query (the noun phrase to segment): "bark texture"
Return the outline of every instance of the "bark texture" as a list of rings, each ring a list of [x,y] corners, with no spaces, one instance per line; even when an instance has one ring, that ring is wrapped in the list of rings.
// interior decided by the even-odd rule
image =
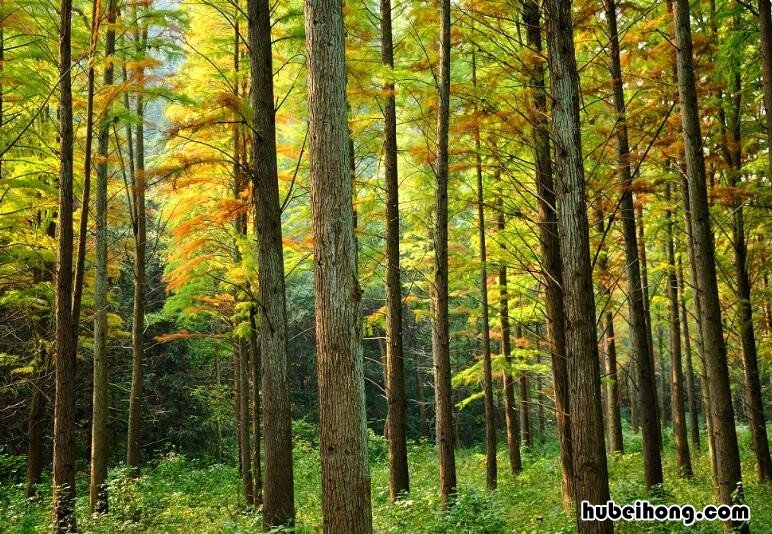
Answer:
[[[434,283],[432,289],[433,317],[432,343],[435,373],[436,405],[436,440],[439,451],[440,477],[440,495],[443,505],[448,506],[455,496],[457,487],[455,461],[453,423],[453,409],[449,339],[448,300],[448,140],[449,118],[450,76],[450,0],[441,0],[440,27],[440,65],[438,119],[437,124],[437,143],[436,182],[433,237],[434,243],[435,264]]]
[[[689,187],[694,253],[698,282],[697,287],[702,301],[702,326],[705,364],[710,380],[710,395],[720,500],[724,503],[731,503],[736,486],[741,483],[741,470],[731,394],[716,275],[715,252],[708,209],[706,177],[698,112],[688,0],[675,0],[674,8],[676,31],[678,85]]]
[[[364,391],[364,374],[360,343],[361,338],[360,309],[361,291],[356,275],[356,248],[353,231],[352,181],[348,166],[349,150],[347,122],[346,81],[342,3],[336,0],[305,0],[305,23],[307,52],[312,221],[314,249],[315,315],[324,529],[327,534],[371,533],[372,523]]]
[[[536,167],[537,198],[539,213],[539,235],[544,283],[549,347],[552,362],[553,382],[555,393],[555,413],[560,444],[562,477],[562,496],[566,506],[573,498],[573,460],[571,432],[568,367],[566,345],[566,334],[562,280],[561,245],[559,237],[556,208],[556,195],[553,175],[548,116],[544,61],[537,55],[530,69],[534,114],[531,120],[532,124]],[[523,4],[523,21],[526,27],[528,43],[536,51],[543,51],[538,2],[529,0]]]
[[[108,509],[107,487],[105,483],[107,474],[109,398],[108,393],[108,356],[107,349],[108,327],[107,319],[108,303],[108,236],[107,232],[109,132],[113,121],[108,105],[99,125],[98,138],[98,160],[96,173],[95,208],[95,275],[94,286],[94,341],[91,452],[90,491],[89,505],[91,513],[106,513]],[[117,0],[110,0],[107,9],[107,29],[105,43],[105,56],[106,62],[103,77],[103,87],[110,87],[114,82],[114,67],[112,59],[115,53],[115,23],[117,15]]]
[[[555,141],[556,171],[557,179],[558,226],[561,243],[562,277],[570,391],[571,438],[573,447],[574,495],[578,516],[581,502],[604,503],[609,499],[608,475],[605,451],[597,341],[595,327],[595,307],[592,283],[592,274],[579,116],[579,78],[576,63],[570,2],[563,0],[545,0],[552,92],[553,134]],[[577,520],[578,531],[582,533],[605,533],[614,531],[611,521],[584,522]]]
[[[60,0],[59,47],[58,65],[59,69],[59,179],[57,261],[55,304],[56,325],[55,330],[55,388],[53,451],[53,527],[55,532],[74,532],[76,528],[75,505],[75,385],[76,373],[75,334],[72,322],[73,262],[73,133],[71,55],[71,32],[72,0]]]
[[[405,394],[401,280],[400,275],[400,231],[397,154],[395,83],[389,79],[384,85],[383,113],[384,119],[384,164],[386,203],[386,353],[387,435],[389,446],[390,484],[390,495],[393,501],[402,493],[409,491],[409,480],[406,438],[406,398]],[[380,0],[381,24],[381,59],[383,66],[393,70],[394,56],[392,34],[392,8],[390,0]]]
[[[635,216],[632,193],[632,175],[626,119],[626,104],[623,87],[615,0],[605,0],[606,15],[610,42],[611,74],[613,82],[613,102],[617,114],[616,135],[621,197],[620,208],[625,247],[629,317],[633,351],[637,376],[639,416],[642,428],[644,472],[644,482],[647,488],[663,482],[660,438],[657,413],[658,406],[654,367],[651,357],[651,337],[647,334],[645,289],[641,276],[641,263],[646,261],[639,256]]]
[[[261,331],[260,341],[263,372],[262,380],[265,465],[263,516],[265,529],[294,522],[294,496],[290,397],[287,346],[287,324],[281,220],[276,153],[275,113],[274,108],[270,8],[269,0],[249,0],[249,34],[252,83],[251,99],[255,120],[253,137],[254,163],[253,201],[255,212],[255,228],[258,241],[258,275],[260,294],[259,314]]]

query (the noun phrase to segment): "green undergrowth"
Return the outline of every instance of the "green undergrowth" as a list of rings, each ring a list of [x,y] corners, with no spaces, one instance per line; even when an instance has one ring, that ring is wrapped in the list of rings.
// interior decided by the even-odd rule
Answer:
[[[493,492],[486,491],[485,458],[481,449],[465,449],[456,452],[459,494],[454,507],[449,512],[441,509],[437,492],[438,470],[436,449],[429,443],[412,444],[409,449],[411,491],[395,504],[389,501],[386,446],[382,438],[371,435],[372,493],[375,532],[394,533],[486,533],[535,532],[570,533],[575,531],[572,515],[564,510],[560,495],[560,464],[557,443],[551,440],[523,453],[524,470],[515,478],[509,473],[506,450],[501,446],[499,453],[499,488]],[[81,532],[108,533],[148,532],[152,533],[255,532],[262,526],[259,513],[244,510],[237,469],[232,465],[210,464],[175,454],[168,454],[144,468],[140,479],[133,480],[123,468],[112,469],[109,474],[110,514],[100,517],[90,517],[87,508],[87,473],[79,473],[77,511]],[[612,454],[609,459],[612,498],[618,503],[628,503],[647,498],[653,502],[704,505],[713,502],[707,453],[692,453],[695,469],[695,478],[688,480],[678,478],[670,435],[665,432],[665,485],[650,493],[643,490],[640,436],[626,433],[626,454]],[[39,499],[25,500],[22,486],[0,478],[0,532],[17,533],[49,532],[50,480],[44,480]],[[305,441],[298,441],[295,448],[295,486],[298,534],[321,532],[321,498],[318,448]],[[754,468],[749,435],[741,430],[740,437],[745,479],[745,498],[752,512],[751,531],[761,533],[772,532],[772,485],[761,485],[754,481]],[[689,527],[676,523],[617,523],[616,532],[721,532],[720,524],[703,522]],[[5,464],[15,464],[6,455]]]

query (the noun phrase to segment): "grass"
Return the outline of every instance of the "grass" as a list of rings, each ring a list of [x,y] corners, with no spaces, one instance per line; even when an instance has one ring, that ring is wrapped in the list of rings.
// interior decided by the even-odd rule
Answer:
[[[371,436],[370,447],[374,528],[378,533],[480,533],[529,532],[570,533],[575,531],[573,517],[563,509],[560,494],[560,470],[558,449],[555,441],[537,445],[532,451],[523,451],[524,470],[516,477],[509,475],[506,451],[501,447],[499,454],[499,488],[492,493],[485,490],[485,457],[480,449],[459,450],[456,457],[460,496],[450,512],[441,511],[437,490],[438,472],[436,451],[430,443],[414,444],[409,448],[411,493],[396,504],[389,502],[387,453],[382,438]],[[207,465],[197,460],[172,453],[145,467],[141,479],[133,481],[121,467],[110,470],[110,514],[100,517],[90,517],[87,508],[87,473],[79,473],[77,511],[80,531],[99,533],[191,533],[212,532],[233,533],[258,531],[261,525],[260,514],[243,510],[243,500],[238,493],[239,479],[236,467],[222,464]],[[640,436],[627,433],[625,437],[626,454],[609,457],[612,498],[618,503],[633,502],[637,499],[702,506],[713,502],[707,453],[692,454],[696,474],[692,480],[678,479],[670,436],[666,432],[664,457],[665,485],[650,495],[643,490]],[[318,449],[300,441],[295,448],[295,484],[298,533],[320,533],[322,523]],[[41,485],[42,496],[34,501],[24,499],[22,483],[0,485],[0,531],[11,533],[49,532],[50,480]],[[772,532],[772,484],[760,485],[753,479],[754,467],[748,432],[741,429],[740,434],[746,501],[751,509],[751,531],[762,533]],[[628,533],[651,532],[721,532],[721,524],[705,522],[686,527],[678,523],[621,523],[616,524],[616,531]]]

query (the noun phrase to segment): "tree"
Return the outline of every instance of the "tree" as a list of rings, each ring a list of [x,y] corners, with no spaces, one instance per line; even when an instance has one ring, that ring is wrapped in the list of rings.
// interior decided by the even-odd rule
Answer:
[[[537,198],[539,214],[539,234],[540,246],[543,257],[542,266],[545,288],[547,326],[555,392],[555,412],[560,443],[562,476],[563,483],[562,492],[564,503],[568,503],[573,497],[573,455],[572,450],[568,366],[568,353],[566,349],[564,303],[562,282],[561,245],[557,230],[556,191],[553,177],[549,127],[547,120],[547,94],[545,86],[544,63],[540,55],[534,55],[534,62],[530,69],[533,107],[535,111],[532,121],[532,131],[536,176]],[[538,2],[528,1],[523,4],[523,21],[526,26],[528,45],[541,54],[542,48],[541,27]]]
[[[759,0],[758,5],[759,28],[760,38],[760,47],[762,63],[763,97],[765,110],[767,141],[767,149],[769,161],[767,171],[767,178],[772,177],[772,18],[770,0]]]
[[[400,494],[409,491],[409,479],[406,440],[406,411],[402,317],[402,296],[400,276],[400,231],[397,154],[397,131],[395,85],[388,71],[389,80],[383,86],[384,96],[383,116],[384,120],[384,145],[383,152],[386,198],[386,333],[387,340],[386,361],[387,372],[386,391],[388,408],[387,421],[387,438],[389,442],[390,482],[390,496],[395,500]],[[392,11],[391,0],[381,0],[380,6],[381,22],[381,60],[386,69],[394,69],[394,55],[392,33]]]
[[[134,284],[132,330],[132,374],[129,409],[126,464],[135,474],[139,472],[140,458],[140,445],[142,426],[144,336],[145,316],[147,225],[146,206],[146,193],[147,183],[145,171],[144,121],[145,107],[143,92],[145,88],[145,67],[141,60],[147,51],[148,31],[147,22],[141,22],[139,9],[135,8],[136,25],[134,30],[133,43],[140,60],[136,65],[134,74],[138,88],[135,98],[135,112],[137,119],[135,134],[135,156],[132,195],[132,233],[134,240]]]
[[[107,223],[108,201],[108,161],[110,128],[113,122],[109,102],[99,123],[97,177],[95,196],[95,231],[96,241],[94,285],[94,351],[91,452],[90,495],[89,505],[92,513],[106,513],[108,509],[108,499],[106,482],[107,472],[107,431],[109,407],[107,346],[108,332],[107,314],[108,308],[108,244]],[[114,83],[115,25],[117,14],[117,0],[109,0],[107,8],[107,29],[105,41],[105,64],[103,78],[103,86],[109,88]]]
[[[669,304],[669,328],[671,371],[671,403],[673,431],[676,448],[678,468],[681,476],[689,478],[693,475],[687,436],[683,388],[684,384],[681,357],[681,329],[679,311],[679,291],[676,273],[672,207],[668,205],[665,212],[667,239],[666,245],[668,270],[667,275],[667,289]],[[665,185],[665,200],[669,205],[671,198],[671,185],[668,181]]]
[[[61,0],[59,24],[59,54],[58,58],[59,82],[59,189],[57,237],[58,250],[56,278],[56,334],[54,427],[53,460],[53,526],[55,532],[74,532],[76,528],[75,503],[75,392],[76,369],[75,334],[72,322],[73,258],[73,126],[71,60],[71,34],[72,0]]]
[[[625,101],[622,76],[615,0],[606,0],[605,6],[610,46],[611,72],[614,90],[613,97],[615,110],[617,114],[616,129],[617,153],[620,177],[621,207],[621,215],[625,246],[628,287],[628,302],[638,383],[640,417],[642,426],[644,470],[646,488],[662,483],[663,479],[660,438],[657,413],[657,395],[654,369],[651,354],[650,338],[647,334],[645,302],[647,289],[641,278],[641,263],[645,261],[639,254],[632,191],[633,176],[631,167],[625,111]]]
[[[255,231],[258,241],[258,271],[260,310],[261,343],[264,441],[265,453],[264,524],[267,530],[273,527],[294,522],[294,496],[290,393],[287,356],[287,326],[280,203],[277,169],[270,10],[269,0],[249,0],[249,33],[252,86],[251,99],[255,123],[252,137],[254,156],[252,199],[255,211]]]
[[[308,101],[311,179],[311,196],[314,249],[315,316],[324,528],[328,534],[355,532],[367,534],[372,531],[370,484],[364,399],[363,361],[360,351],[360,307],[361,291],[356,275],[356,249],[353,231],[352,181],[349,171],[349,150],[347,118],[343,15],[341,2],[335,0],[305,1],[305,22],[308,72]]]
[[[697,287],[702,305],[701,314],[705,364],[710,381],[710,400],[713,424],[717,472],[720,498],[723,503],[732,503],[734,490],[741,481],[741,470],[731,394],[716,275],[715,252],[708,209],[705,168],[702,146],[693,63],[689,0],[675,0],[674,7],[676,34],[678,86],[687,169],[689,180],[690,215],[692,224],[695,266],[698,278]]]
[[[545,4],[549,56],[556,169],[558,178],[556,189],[558,207],[557,219],[561,245],[562,277],[566,330],[566,350],[570,390],[571,437],[573,450],[574,494],[579,518],[581,502],[606,503],[609,498],[608,474],[605,451],[598,360],[598,351],[595,327],[595,306],[593,292],[581,138],[579,124],[579,81],[574,48],[573,27],[570,2],[562,0],[547,0]],[[578,532],[613,532],[611,521],[595,521],[585,522],[577,519]]]
[[[483,378],[484,388],[485,418],[486,468],[487,489],[492,490],[497,488],[496,440],[495,413],[493,387],[489,317],[487,277],[488,279],[485,227],[485,213],[481,149],[479,124],[476,124],[474,133],[475,141],[475,166],[477,182],[477,211],[478,233],[480,245],[480,282],[482,317],[482,341],[484,374]],[[472,76],[473,86],[477,87],[476,68],[476,58],[473,50],[472,55]]]
[[[440,497],[444,505],[450,504],[456,493],[457,484],[456,477],[454,445],[448,310],[448,140],[450,81],[450,0],[440,0],[440,71],[438,85],[436,181],[433,237],[434,243],[434,283],[432,287],[433,320],[432,343],[435,370],[436,418],[436,441],[439,447],[440,477]]]

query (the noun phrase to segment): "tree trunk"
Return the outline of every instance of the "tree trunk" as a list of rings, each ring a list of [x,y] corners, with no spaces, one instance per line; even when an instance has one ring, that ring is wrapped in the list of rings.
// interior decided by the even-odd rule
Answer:
[[[484,195],[479,125],[475,125],[475,156],[477,184],[477,199],[478,233],[480,244],[480,281],[482,321],[482,344],[484,375],[485,437],[486,447],[486,473],[487,489],[494,490],[497,486],[496,430],[492,370],[489,319],[487,274],[487,257],[485,229]],[[476,68],[476,55],[473,49],[472,56],[472,77],[473,85],[477,87]]]
[[[630,395],[629,399],[630,405],[630,420],[631,430],[633,434],[637,434],[639,431],[639,397],[637,383],[634,381],[633,377],[637,375],[635,363],[634,361],[630,361],[628,365],[628,383],[633,382],[633,386],[630,391]]]
[[[450,0],[441,0],[439,102],[437,128],[437,151],[434,226],[433,238],[434,242],[435,263],[434,283],[432,287],[433,319],[432,342],[435,371],[436,406],[436,439],[439,451],[440,477],[440,495],[443,506],[448,506],[455,497],[457,485],[456,478],[453,425],[453,411],[449,341],[448,296],[448,144],[450,77]]]
[[[608,257],[605,243],[602,243],[600,252],[598,256],[598,271],[600,279],[600,287],[606,302],[606,309],[604,313],[603,340],[604,344],[606,380],[605,384],[606,414],[606,426],[608,430],[608,447],[613,452],[623,453],[623,439],[621,421],[621,399],[617,369],[617,361],[616,344],[613,320],[613,314],[611,308],[611,277],[608,271]],[[606,221],[601,204],[598,202],[597,211],[597,230],[603,237],[606,233]]]
[[[521,371],[518,381],[519,385],[519,392],[520,406],[519,415],[521,443],[528,448],[532,448],[533,444],[531,431],[530,410],[530,405],[529,392],[530,388],[527,374],[525,371]],[[523,335],[522,327],[519,323],[515,328],[516,343],[518,344]],[[523,363],[528,363],[527,357]]]
[[[574,495],[573,485],[574,481],[569,392],[568,362],[566,346],[566,329],[562,280],[561,251],[556,210],[556,194],[553,179],[547,104],[547,94],[545,86],[545,66],[540,54],[535,54],[531,73],[532,99],[535,112],[531,120],[536,170],[537,201],[539,212],[539,235],[544,283],[549,347],[552,362],[553,382],[555,393],[555,413],[560,445],[562,476],[562,494],[564,506],[568,506]],[[533,49],[541,53],[542,47],[539,6],[535,0],[527,0],[523,6],[523,20],[526,25],[528,44]]]
[[[242,481],[246,508],[250,508],[254,501],[254,490],[251,465],[250,425],[249,404],[250,400],[249,373],[249,352],[244,340],[240,338],[237,343],[236,354],[236,379],[239,387],[237,389],[238,400],[237,404],[238,414],[237,420],[238,422],[237,435],[239,446]]]
[[[372,532],[372,523],[365,406],[363,361],[360,349],[361,334],[360,311],[361,291],[356,275],[356,251],[353,230],[352,181],[348,166],[349,149],[347,122],[346,81],[342,3],[336,0],[320,0],[305,2],[305,24],[307,52],[312,221],[314,249],[315,316],[324,528],[327,534],[355,532],[365,534]]]
[[[665,215],[666,219],[668,273],[667,274],[670,318],[669,323],[669,328],[671,367],[671,403],[673,432],[676,448],[676,460],[680,475],[687,478],[692,478],[692,468],[688,444],[684,400],[681,345],[680,319],[679,314],[679,294],[678,281],[676,275],[675,254],[673,238],[673,217],[670,205],[671,195],[671,186],[669,182],[665,184],[665,200],[668,205]]]
[[[72,307],[72,324],[76,331],[74,339],[74,349],[77,353],[78,335],[85,270],[86,248],[88,237],[89,206],[90,202],[92,156],[93,134],[93,117],[95,70],[94,66],[100,25],[102,14],[101,0],[93,0],[92,9],[91,32],[88,53],[86,126],[86,131],[84,147],[84,178],[81,202],[81,216],[79,227],[76,259],[75,264]]]
[[[683,340],[684,352],[686,357],[685,366],[689,412],[689,419],[690,439],[695,450],[699,452],[701,449],[695,385],[688,317],[686,309],[683,269],[681,255],[677,255],[677,280],[680,302],[681,324],[683,328]]]
[[[134,275],[134,298],[132,332],[132,348],[133,356],[131,389],[130,394],[127,443],[127,466],[135,475],[139,474],[143,392],[144,326],[146,282],[145,262],[146,256],[146,203],[145,199],[146,187],[144,137],[144,96],[145,76],[144,67],[140,61],[137,66],[137,84],[139,90],[136,96],[136,114],[138,118],[136,128],[136,157],[133,193],[134,214],[133,231],[135,250]],[[139,54],[144,54],[147,48],[148,31],[146,24],[135,32],[135,45]]]
[[[663,477],[657,411],[657,396],[653,363],[651,356],[651,336],[647,333],[646,310],[646,287],[641,275],[641,265],[645,265],[645,258],[639,254],[632,191],[633,174],[631,169],[626,120],[626,104],[623,87],[615,0],[606,0],[606,14],[610,39],[611,73],[614,89],[613,98],[617,119],[616,129],[621,195],[621,216],[625,245],[629,316],[633,355],[637,372],[638,402],[642,427],[644,472],[644,483],[647,488],[662,483]]]
[[[262,368],[260,353],[258,347],[258,331],[256,325],[255,305],[250,307],[249,323],[250,327],[249,345],[251,362],[252,394],[251,402],[252,412],[252,427],[253,439],[252,460],[254,472],[254,506],[258,509],[263,503],[263,483],[261,449],[261,401],[260,397]]]
[[[500,290],[499,303],[502,343],[501,341],[501,351],[506,362],[503,384],[504,388],[504,403],[506,428],[510,470],[512,474],[516,475],[522,471],[522,462],[520,450],[519,424],[514,392],[515,388],[513,377],[510,371],[512,362],[512,353],[510,333],[509,307],[507,289],[507,274],[506,265],[503,259],[499,267],[499,286]],[[497,218],[497,228],[500,233],[505,230],[505,218],[503,210],[501,194],[499,193],[497,200],[498,213]],[[507,248],[502,238],[500,245],[502,252]],[[497,181],[500,181],[500,173],[497,171]]]
[[[386,326],[387,348],[386,354],[387,370],[386,392],[388,409],[387,430],[389,449],[390,496],[393,501],[401,494],[409,491],[409,480],[406,438],[406,403],[404,377],[404,359],[402,331],[402,302],[400,272],[400,228],[399,209],[395,88],[394,83],[390,78],[384,85],[384,149],[384,165],[386,200]],[[381,24],[381,60],[391,76],[394,60],[392,33],[392,11],[391,0],[380,0]]]
[[[692,44],[688,0],[675,0],[675,13],[678,83],[689,186],[691,215],[696,269],[698,276],[698,288],[702,304],[702,328],[705,351],[704,358],[710,380],[710,401],[714,426],[716,460],[720,498],[723,503],[733,502],[733,493],[741,480],[741,469],[732,402],[717,283],[713,239],[708,209],[706,182],[692,52]]]
[[[547,18],[550,78],[552,82],[553,135],[555,140],[558,216],[558,228],[561,242],[562,280],[564,295],[566,346],[570,392],[571,439],[573,444],[574,496],[578,519],[582,501],[588,501],[593,504],[606,503],[609,499],[608,475],[603,430],[603,418],[600,400],[600,382],[593,288],[579,114],[579,79],[575,55],[570,2],[561,0],[546,0],[545,6]],[[579,533],[603,533],[614,532],[611,521],[583,521],[576,519]]]
[[[75,334],[72,322],[73,264],[73,136],[71,54],[71,32],[72,0],[61,0],[60,8],[59,45],[59,147],[58,256],[56,278],[55,386],[53,460],[53,527],[56,532],[74,532],[76,528],[75,503],[75,389],[76,373]]]
[[[108,500],[106,480],[107,473],[109,400],[108,361],[107,345],[108,331],[107,315],[108,305],[108,246],[107,223],[108,201],[108,176],[109,132],[112,121],[109,104],[100,122],[98,136],[98,150],[97,179],[95,195],[95,227],[96,242],[95,246],[94,307],[95,311],[94,328],[93,384],[90,489],[90,497],[89,504],[91,513],[106,513],[108,509]],[[114,83],[115,25],[117,14],[117,0],[109,0],[107,15],[107,29],[105,45],[105,64],[103,86],[108,87]]]
[[[681,171],[681,190],[684,209],[684,224],[686,232],[687,249],[691,273],[692,291],[697,329],[697,342],[698,354],[701,361],[701,392],[703,411],[706,422],[706,431],[711,469],[714,482],[718,480],[715,450],[712,413],[710,402],[710,382],[705,361],[705,347],[702,326],[702,302],[698,286],[699,278],[697,274],[697,264],[695,258],[689,190],[689,183],[686,172],[684,161]]]
[[[37,486],[40,482],[43,468],[43,434],[45,426],[45,416],[46,396],[40,388],[44,387],[45,377],[49,370],[49,359],[45,347],[41,344],[38,351],[40,363],[35,378],[32,382],[32,390],[27,425],[27,464],[25,488],[25,497],[29,499],[36,496],[38,492]]]
[[[265,467],[263,522],[266,530],[279,525],[294,523],[294,495],[289,376],[287,349],[287,331],[286,300],[280,205],[276,156],[275,114],[274,110],[270,7],[268,0],[250,0],[249,5],[249,32],[252,85],[251,99],[255,120],[253,139],[254,163],[253,203],[255,210],[255,230],[258,237],[258,274],[260,294],[261,355],[263,370],[262,382]]]

